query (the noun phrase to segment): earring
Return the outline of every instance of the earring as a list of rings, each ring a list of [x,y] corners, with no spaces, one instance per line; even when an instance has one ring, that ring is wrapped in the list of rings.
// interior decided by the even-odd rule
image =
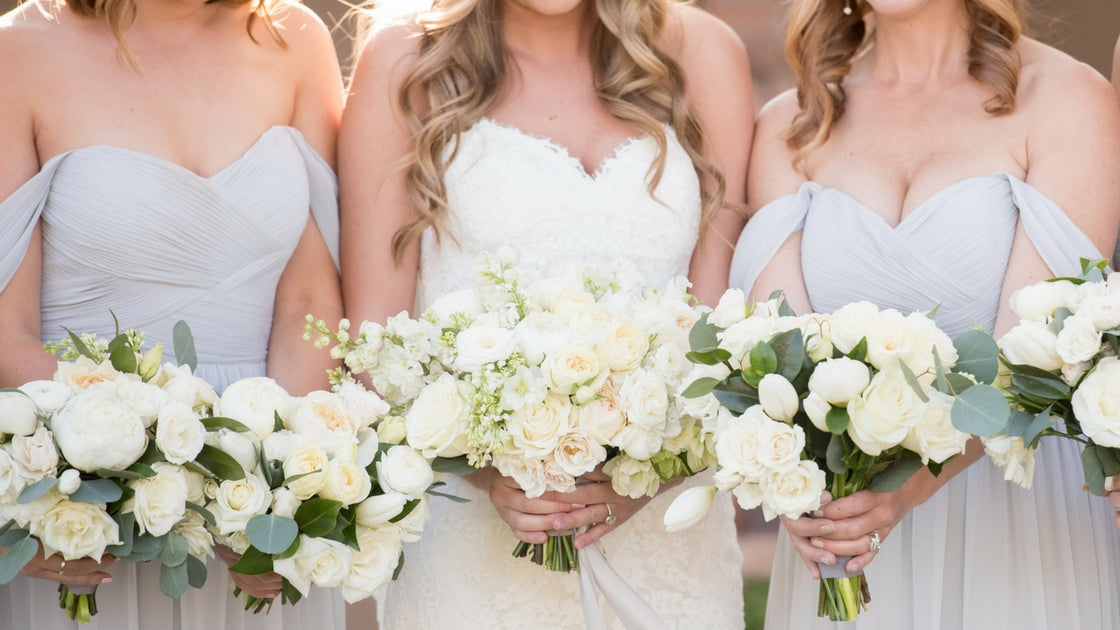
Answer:
[[[851,0],[845,0],[845,5],[843,9],[843,13],[846,17],[852,15],[853,11],[851,4]]]

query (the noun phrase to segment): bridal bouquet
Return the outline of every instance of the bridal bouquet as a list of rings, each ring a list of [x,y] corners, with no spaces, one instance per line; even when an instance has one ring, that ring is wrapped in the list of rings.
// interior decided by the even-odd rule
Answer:
[[[1076,278],[1057,278],[1020,289],[1011,296],[1010,307],[1022,320],[999,340],[1001,367],[1000,385],[1011,408],[1004,408],[1000,416],[1006,423],[1000,434],[984,439],[989,458],[1005,470],[1005,478],[1029,489],[1033,478],[1035,449],[1044,435],[1056,435],[1085,443],[1082,459],[1086,483],[1092,492],[1103,494],[1107,478],[1120,473],[1120,285],[1120,273],[1108,273],[1106,260],[1093,263],[1083,260],[1083,276]]]
[[[713,455],[699,419],[684,413],[685,400],[678,395],[690,365],[686,359],[688,330],[697,318],[688,302],[683,278],[664,289],[643,288],[623,272],[604,274],[590,268],[546,278],[533,276],[507,261],[484,259],[479,269],[477,287],[443,296],[417,320],[401,313],[383,325],[364,322],[356,338],[350,338],[345,321],[337,333],[318,323],[313,327],[321,345],[338,342],[331,351],[353,371],[369,373],[373,385],[403,418],[408,443],[429,458],[457,459],[468,465],[466,472],[489,464],[518,483],[529,497],[574,490],[581,477],[601,467],[617,493],[636,498],[657,493],[660,484],[707,468]],[[544,545],[519,544],[513,554],[561,572],[580,568],[571,532],[554,534]]]
[[[795,518],[819,508],[823,489],[838,499],[866,489],[882,492],[893,491],[924,466],[937,474],[945,462],[964,451],[971,431],[987,431],[974,419],[972,399],[1000,395],[986,383],[996,376],[996,347],[990,337],[975,331],[952,341],[925,314],[882,310],[865,301],[848,305],[831,314],[815,313],[797,318],[780,297],[751,306],[740,290],[729,290],[715,309],[692,328],[690,359],[699,364],[685,393],[716,418],[715,449],[718,465],[714,487],[691,489],[681,494],[666,513],[665,524],[671,532],[699,522],[717,492],[731,491],[745,510],[761,506],[767,521],[779,515]],[[818,613],[833,620],[854,620],[870,596],[865,577],[823,567]]]
[[[428,514],[425,494],[433,484],[433,472],[427,460],[403,442],[403,427],[381,422],[390,407],[377,395],[352,382],[342,383],[333,392],[315,391],[303,397],[292,397],[270,378],[260,377],[237,380],[224,391],[215,407],[224,416],[222,427],[207,437],[226,456],[230,474],[207,485],[208,506],[215,518],[209,526],[217,541],[242,556],[230,570],[251,575],[273,571],[283,577],[282,602],[294,604],[307,594],[311,585],[340,589],[347,602],[354,602],[371,596],[377,588],[394,578],[403,560],[403,544],[417,540]],[[272,600],[245,596],[246,609],[258,612],[270,606]]]
[[[190,373],[195,354],[188,327],[181,321],[175,328],[176,354],[182,366],[161,363],[162,345],[143,352],[143,334],[131,329],[107,341],[88,334],[74,335],[59,344],[46,344],[47,349],[62,356],[52,381],[36,381],[0,392],[0,546],[8,549],[0,558],[0,584],[11,580],[35,555],[41,545],[45,556],[59,554],[65,562],[85,557],[98,560],[107,553],[129,563],[157,560],[161,564],[160,587],[163,594],[177,599],[190,587],[201,587],[206,578],[205,559],[212,554],[212,541],[204,526],[203,468],[194,462],[209,462],[214,450],[204,444],[210,408],[216,398],[213,390]],[[97,611],[94,589],[59,585],[60,605],[72,619],[86,623]]]

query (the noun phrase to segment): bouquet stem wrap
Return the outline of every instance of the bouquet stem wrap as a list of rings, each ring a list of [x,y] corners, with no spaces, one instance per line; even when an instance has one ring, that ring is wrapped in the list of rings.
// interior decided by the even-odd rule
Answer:
[[[609,564],[599,545],[595,544],[578,550],[581,601],[587,630],[607,630],[596,594],[597,589],[628,630],[668,630],[668,628],[652,608]]]

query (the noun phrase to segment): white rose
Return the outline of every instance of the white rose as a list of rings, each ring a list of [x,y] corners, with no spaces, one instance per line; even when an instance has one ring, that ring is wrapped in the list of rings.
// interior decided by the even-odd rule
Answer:
[[[274,571],[288,580],[304,597],[308,594],[311,584],[326,588],[339,587],[350,571],[352,560],[352,550],[344,544],[324,538],[312,538],[301,534],[299,548],[292,557],[274,561]]]
[[[271,511],[274,515],[282,517],[293,518],[295,514],[302,502],[291,490],[285,487],[280,487],[272,490],[272,498]]]
[[[572,432],[566,434],[559,439],[554,455],[554,460],[559,467],[571,476],[576,477],[591,471],[600,463],[606,460],[607,454],[605,447],[580,433]]]
[[[483,365],[506,360],[517,348],[513,332],[497,325],[485,323],[477,323],[458,333],[456,341],[457,356],[455,360],[455,369],[466,372],[477,372],[481,370]]]
[[[995,465],[1004,470],[1004,480],[1015,483],[1026,489],[1030,489],[1032,485],[1035,466],[1035,449],[1026,447],[1021,437],[1004,435],[995,435],[982,438],[986,453]]]
[[[471,386],[459,383],[452,375],[444,374],[422,391],[405,415],[408,444],[420,450],[425,457],[456,457],[467,452],[465,425],[470,409],[468,399]]]
[[[1092,363],[1088,361],[1062,365],[1061,374],[1063,382],[1072,387],[1076,385],[1079,381],[1089,370],[1092,366]]]
[[[247,474],[245,478],[240,480],[224,480],[219,484],[214,501],[210,507],[217,521],[219,532],[223,534],[229,534],[237,530],[243,530],[250,519],[257,515],[266,513],[272,502],[271,490],[266,482],[255,474]]]
[[[612,487],[615,493],[637,499],[643,496],[654,496],[660,488],[660,478],[651,462],[644,460],[638,460],[624,455],[615,457],[608,461],[603,468],[603,472],[611,477]]]
[[[641,460],[648,460],[661,450],[663,438],[661,430],[649,430],[634,424],[628,424],[615,436],[614,441],[623,452],[630,457]]]
[[[133,381],[122,384],[118,391],[123,403],[143,420],[145,427],[150,427],[155,421],[162,407],[170,401],[168,394],[158,387],[141,381]]]
[[[76,469],[71,468],[64,470],[60,476],[56,488],[58,492],[64,495],[69,495],[78,490],[81,484],[80,472]],[[0,495],[4,494],[0,491]]]
[[[785,472],[799,465],[801,453],[805,446],[805,435],[803,429],[799,426],[786,424],[781,422],[770,421],[762,423],[759,439],[758,462],[769,472]]]
[[[742,474],[749,480],[757,480],[765,473],[765,468],[761,460],[762,438],[763,431],[767,424],[773,423],[762,411],[760,406],[752,406],[740,417],[733,420],[716,435],[716,455],[721,467]]]
[[[54,380],[68,386],[75,392],[86,389],[100,383],[115,381],[123,375],[114,368],[108,360],[104,361],[98,364],[83,355],[72,362],[59,362],[54,376]]]
[[[185,515],[189,490],[187,481],[177,465],[159,462],[152,465],[157,474],[152,477],[130,481],[128,485],[135,491],[132,507],[140,532],[157,537],[167,534]]]
[[[434,480],[431,465],[422,455],[412,448],[407,446],[398,445],[392,447],[385,453],[377,464],[378,478],[381,486],[387,490],[400,493],[411,498],[415,498],[420,495],[431,486]]]
[[[686,489],[677,496],[667,510],[663,518],[663,522],[668,532],[674,532],[683,530],[697,523],[707,515],[718,489],[711,486],[701,486]]]
[[[204,441],[234,458],[246,473],[251,473],[257,471],[259,464],[259,455],[256,444],[247,436],[253,433],[242,434],[226,428],[222,428],[214,432],[209,432],[204,435]]]
[[[776,515],[787,515],[795,518],[804,513],[820,509],[821,495],[826,486],[826,474],[812,461],[801,461],[799,465],[788,471],[773,473],[764,480],[762,487],[764,498],[762,505],[766,521],[772,520]]]
[[[1096,444],[1108,447],[1120,447],[1120,360],[1116,357],[1108,357],[1101,360],[1097,365],[1083,380],[1072,396],[1072,408],[1083,432]]]
[[[202,506],[208,498],[205,490],[207,482],[212,480],[205,477],[200,473],[194,471],[187,468],[180,468],[188,485],[188,501]]]
[[[708,317],[709,324],[725,329],[747,318],[747,298],[741,289],[733,288],[728,290],[721,296],[717,306]]]
[[[959,431],[952,425],[951,410],[955,399],[951,396],[937,391],[928,392],[929,402],[924,404],[922,413],[903,441],[902,446],[920,455],[924,465],[931,461],[942,463],[953,456],[963,453],[970,437],[969,434]]]
[[[561,435],[567,433],[570,429],[571,404],[567,397],[549,394],[542,403],[527,406],[510,415],[506,423],[506,428],[514,447],[528,457],[544,457],[553,452]]]
[[[1098,330],[1112,330],[1120,328],[1120,292],[1114,289],[1109,292],[1083,301],[1078,308],[1077,315],[1088,318]],[[1120,282],[1114,283],[1110,282],[1110,286],[1120,286]]]
[[[19,474],[17,468],[8,451],[4,446],[0,444],[0,520],[6,520],[3,509],[8,505],[13,504],[18,494],[27,483]]]
[[[30,436],[17,435],[12,438],[11,445],[11,455],[21,476],[29,480],[37,480],[53,473],[58,464],[59,458],[52,436],[46,427],[41,426]]]
[[[555,460],[551,458],[543,461],[543,471],[547,490],[563,493],[571,492],[575,490],[576,484],[576,478],[559,466]]]
[[[599,444],[618,446],[615,440],[626,424],[626,418],[611,398],[600,398],[581,406],[573,408],[573,424],[585,435],[591,440]]]
[[[216,542],[228,547],[237,554],[245,554],[251,544],[246,531],[241,528],[227,535],[219,535],[215,536]]]
[[[333,453],[344,447],[357,444],[357,434],[360,424],[347,413],[339,398],[332,393],[324,391],[314,391],[296,402],[285,422],[285,428],[305,435],[328,453]]]
[[[875,374],[864,394],[847,405],[850,418],[848,434],[859,449],[868,455],[877,456],[884,451],[900,444],[909,432],[910,428],[919,420],[923,409],[921,401],[899,370],[889,370]]]
[[[33,434],[39,426],[38,409],[33,399],[21,392],[0,392],[0,437],[4,434],[12,434],[22,436],[27,436]]]
[[[610,369],[618,371],[626,371],[636,368],[650,349],[649,334],[633,322],[622,322],[614,328],[603,342],[597,348],[601,357]]]
[[[367,471],[359,467],[355,463],[342,461],[337,458],[328,463],[325,473],[323,488],[319,491],[319,496],[341,502],[345,506],[356,504],[368,497],[372,487],[371,480]],[[404,448],[411,450],[406,447],[394,446],[393,449]],[[426,464],[426,460],[417,455]]]
[[[37,380],[22,385],[19,389],[27,395],[34,403],[40,416],[48,417],[54,414],[71,396],[71,389],[63,383],[49,380]],[[7,432],[3,427],[7,417],[7,412],[0,412],[0,433]],[[0,401],[5,399],[0,395]]]
[[[879,308],[866,300],[846,305],[837,310],[829,317],[832,342],[836,349],[845,354],[850,353],[869,332],[869,328],[873,326],[879,315]]]
[[[791,420],[798,411],[799,407],[799,399],[798,394],[791,383],[783,376],[779,374],[772,373],[764,376],[759,383],[758,389],[760,404],[767,415],[776,420],[787,422]]]
[[[295,401],[284,389],[271,378],[263,377],[251,377],[235,381],[226,388],[218,402],[216,411],[219,415],[237,420],[248,427],[257,440],[262,440],[272,433],[275,427],[276,413],[282,418],[287,417]]]
[[[569,338],[569,331],[561,319],[548,312],[532,312],[516,325],[513,332],[518,344],[528,364],[534,366],[539,366],[547,355],[555,354],[562,348],[570,343]]]
[[[364,527],[376,527],[390,521],[401,513],[409,499],[400,493],[390,491],[380,495],[371,496],[360,503],[355,510],[355,517],[358,524]]]
[[[1056,348],[1057,353],[1066,364],[1075,364],[1093,359],[1101,350],[1101,333],[1090,319],[1081,315],[1073,315],[1066,318],[1062,324],[1062,328],[1057,335]]]
[[[744,510],[750,510],[759,507],[763,504],[765,498],[763,493],[762,484],[755,482],[746,482],[734,487],[732,491],[740,508]]]
[[[999,346],[1008,360],[1013,364],[1028,365],[1049,371],[1059,370],[1063,363],[1061,356],[1057,354],[1057,336],[1043,323],[1025,320],[1006,333],[999,341]]]
[[[514,480],[524,491],[529,498],[539,497],[547,489],[543,463],[537,458],[528,458],[517,455],[495,454],[493,458],[493,464],[500,474]]]
[[[204,560],[214,555],[213,549],[214,543],[213,537],[207,529],[205,519],[197,512],[192,510],[187,512],[186,518],[178,523],[171,531],[182,538],[188,543],[188,553],[192,556]]]
[[[570,337],[573,343],[595,346],[604,341],[610,333],[612,322],[612,316],[603,306],[595,302],[595,298],[589,293],[583,292],[578,294],[569,294],[562,297],[553,304],[552,311],[568,328]]]
[[[719,468],[713,476],[713,481],[716,487],[721,490],[733,490],[735,487],[745,483],[748,483],[743,475],[729,468]]]
[[[929,352],[929,346],[921,332],[913,326],[914,321],[894,310],[889,309],[881,312],[866,332],[868,362],[880,370],[894,368],[901,362],[906,364],[914,374],[920,375],[932,365],[932,356]]]
[[[218,403],[218,397],[212,386],[202,379],[192,375],[189,366],[179,366],[173,376],[161,385],[162,389],[172,398],[181,402],[200,412],[213,408]],[[167,363],[162,369],[167,368]]]
[[[170,463],[184,464],[192,460],[198,455],[205,443],[206,430],[197,413],[189,406],[179,401],[171,401],[158,411],[155,437],[156,445]]]
[[[148,441],[144,425],[140,417],[123,405],[112,384],[105,386],[93,385],[73,397],[52,419],[51,428],[58,446],[66,460],[73,467],[86,472],[94,472],[99,469],[123,470],[137,461],[147,448]]]
[[[541,367],[543,377],[555,393],[569,395],[573,393],[579,385],[588,385],[597,388],[600,380],[608,374],[597,353],[592,349],[588,347],[577,346],[546,357]]]
[[[809,380],[808,387],[810,391],[832,405],[843,407],[862,394],[870,382],[870,371],[865,363],[845,357],[834,359],[827,359],[816,366]]]
[[[341,584],[343,598],[350,604],[369,597],[380,587],[391,580],[399,561],[402,548],[401,533],[397,528],[360,528],[357,535],[359,550],[353,553],[351,569]]]
[[[287,430],[275,431],[264,439],[261,446],[265,459],[269,461],[276,460],[284,463],[296,449],[311,442],[306,436]]]
[[[640,368],[629,374],[623,382],[618,392],[618,405],[625,415],[628,422],[647,430],[660,432],[665,429],[668,409],[668,394],[664,382],[653,373]]]
[[[1068,281],[1062,280],[1051,282],[1043,282],[1021,288],[1014,292],[1009,300],[1010,307],[1021,319],[1044,322],[1051,318],[1058,308],[1069,307],[1076,291],[1077,286]]]
[[[68,499],[62,497],[41,515],[31,522],[30,532],[38,538],[43,548],[43,554],[48,557],[56,553],[60,554],[67,561],[83,558],[99,559],[104,555],[107,546],[121,543],[116,522],[105,512],[104,505],[81,502],[72,502]]]
[[[283,465],[284,474],[286,479],[297,477],[285,485],[301,500],[307,500],[319,492],[325,483],[326,471],[328,463],[328,457],[325,451],[313,443],[309,442],[298,447],[290,453]]]
[[[366,390],[361,384],[347,381],[336,386],[335,390],[348,414],[357,419],[359,427],[366,428],[374,426],[390,409],[390,405],[374,392]]]

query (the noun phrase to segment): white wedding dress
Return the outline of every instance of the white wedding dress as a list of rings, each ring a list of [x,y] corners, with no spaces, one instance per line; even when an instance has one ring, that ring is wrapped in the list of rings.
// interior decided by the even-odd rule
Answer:
[[[24,258],[34,225],[42,225],[41,331],[44,341],[62,339],[66,329],[112,337],[112,309],[123,327],[144,330],[149,345],[162,341],[166,360],[173,360],[172,328],[179,319],[191,325],[199,361],[197,373],[220,391],[239,378],[264,375],[277,283],[309,219],[309,207],[336,260],[338,233],[336,182],[333,172],[293,127],[275,126],[265,131],[242,156],[213,176],[202,177],[174,163],[134,151],[104,145],[79,148],[54,157],[36,175],[0,204],[0,292],[6,286]],[[118,563],[109,569],[114,581],[97,589],[98,614],[82,630],[344,630],[344,607],[338,591],[315,590],[295,607],[274,605],[270,614],[250,614],[231,593],[228,573],[220,560],[211,559],[206,587],[188,591],[179,601],[169,600],[159,589],[160,565]],[[57,583],[19,576],[0,589],[0,630],[59,630],[79,627],[58,608]]]
[[[442,294],[471,285],[477,256],[509,246],[518,254],[521,263],[540,269],[562,269],[573,264],[613,265],[618,259],[630,262],[648,284],[662,286],[672,277],[685,274],[698,233],[700,210],[698,178],[688,157],[669,128],[666,170],[654,197],[649,194],[645,176],[656,154],[656,144],[647,137],[624,142],[591,176],[562,146],[485,118],[461,136],[459,149],[445,176],[450,209],[446,232],[438,243],[430,231],[422,240],[419,301],[422,308]],[[459,478],[451,478],[449,492],[472,500],[464,505],[434,498],[431,518],[419,543],[407,547],[404,570],[379,599],[381,630],[519,630],[523,629],[576,630],[584,628],[577,574],[554,573],[510,554],[518,541],[484,493]],[[681,490],[679,486],[660,495],[602,540],[602,550],[613,567],[653,608],[668,628],[724,630],[743,627],[741,563],[729,497],[717,502],[709,516],[693,528],[677,534],[666,533],[661,520],[668,505]],[[602,611],[610,629],[623,627],[606,605]],[[686,487],[703,482],[695,478],[682,485]]]

